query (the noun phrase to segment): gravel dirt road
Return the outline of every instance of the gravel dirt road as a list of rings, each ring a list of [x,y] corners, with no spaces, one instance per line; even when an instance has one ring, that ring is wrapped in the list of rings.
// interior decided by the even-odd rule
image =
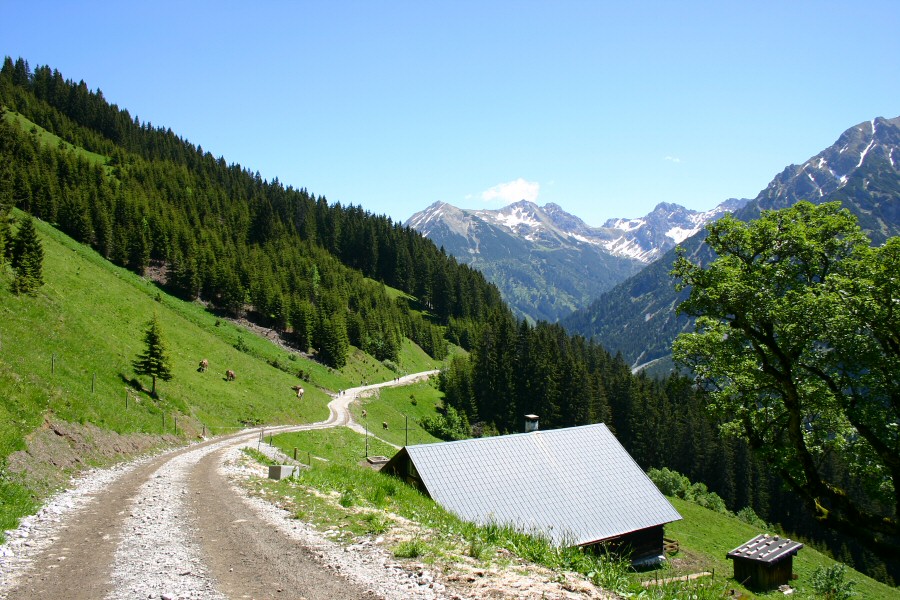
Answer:
[[[297,598],[318,599],[437,598],[429,588],[417,591],[409,586],[408,577],[385,567],[385,560],[339,559],[346,552],[297,521],[291,522],[249,497],[227,475],[241,446],[256,445],[261,433],[257,429],[224,436],[104,471],[89,473],[74,487],[52,499],[36,516],[24,519],[19,529],[8,533],[8,541],[0,550],[0,599],[146,599]],[[348,407],[359,393],[378,387],[406,384],[430,376],[431,372],[403,377],[396,381],[346,390],[329,404],[331,414],[326,421],[308,425],[265,429],[266,433],[354,425]]]

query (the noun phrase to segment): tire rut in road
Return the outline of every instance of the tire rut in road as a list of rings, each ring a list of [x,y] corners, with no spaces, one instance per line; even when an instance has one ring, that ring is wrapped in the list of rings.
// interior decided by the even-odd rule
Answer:
[[[70,515],[63,515],[64,525],[58,530],[52,526],[40,530],[39,535],[54,537],[48,546],[29,559],[30,566],[18,579],[14,587],[0,595],[3,599],[14,600],[40,598],[65,598],[73,600],[94,600],[102,598],[112,591],[110,577],[111,567],[116,549],[121,540],[122,527],[132,498],[146,479],[170,457],[168,453],[124,473],[103,490],[90,494],[90,500]]]
[[[222,458],[222,450],[205,456],[198,462],[190,479],[189,498],[194,529],[200,532],[198,538],[205,563],[218,583],[218,589],[230,598],[304,598],[310,600],[325,600],[337,598],[344,600],[374,600],[381,596],[354,583],[322,564],[312,550],[289,538],[272,525],[259,517],[225,479],[219,468]]]

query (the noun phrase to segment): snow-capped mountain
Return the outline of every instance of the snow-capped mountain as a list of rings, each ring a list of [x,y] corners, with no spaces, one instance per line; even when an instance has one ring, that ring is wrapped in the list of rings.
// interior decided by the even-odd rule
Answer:
[[[698,212],[673,203],[660,203],[645,217],[633,219],[611,219],[604,223],[602,230],[613,237],[605,242],[604,246],[610,253],[620,256],[630,256],[648,264],[684,240],[698,232],[708,223],[716,220],[728,212],[734,212],[747,203],[748,199],[736,199],[732,198],[708,211]]]
[[[554,321],[576,309],[584,307],[595,297],[630,275],[703,227],[707,222],[743,205],[746,200],[729,200],[712,210],[704,212],[693,211],[675,204],[661,203],[648,215],[635,219],[611,219],[601,227],[593,227],[553,203],[541,206],[522,200],[498,210],[478,210],[462,209],[443,202],[437,202],[410,217],[406,224],[424,234],[462,262],[480,269],[496,284],[507,301],[520,316]]]
[[[847,129],[834,144],[801,164],[788,166],[769,183],[754,200],[734,212],[737,218],[744,220],[756,218],[761,210],[786,208],[803,199],[815,203],[838,201],[855,214],[861,226],[876,244],[883,243],[887,237],[900,235],[900,117],[892,119],[877,118]],[[601,295],[588,307],[564,319],[563,324],[571,332],[595,339],[612,352],[620,352],[637,367],[667,357],[676,334],[690,326],[688,318],[674,311],[683,297],[674,288],[668,274],[674,256],[669,254]],[[703,232],[684,240],[683,246],[691,253],[709,252],[703,245]]]
[[[405,223],[440,244],[444,241],[431,234],[444,230],[465,237],[482,224],[488,224],[527,241],[562,247],[569,245],[590,244],[603,249],[613,256],[638,260],[647,264],[685,239],[698,232],[709,222],[717,219],[727,212],[733,212],[747,203],[747,199],[730,199],[708,211],[699,212],[671,203],[660,203],[647,216],[631,219],[621,218],[607,220],[602,227],[591,227],[579,218],[566,212],[557,204],[549,203],[541,207],[524,199],[498,210],[479,210],[461,209],[443,202],[437,202],[410,217]],[[480,253],[479,244],[474,243],[467,249],[467,255]]]

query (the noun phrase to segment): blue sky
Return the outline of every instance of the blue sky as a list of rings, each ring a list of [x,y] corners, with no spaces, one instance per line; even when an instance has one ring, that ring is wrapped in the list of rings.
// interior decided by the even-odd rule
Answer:
[[[900,9],[894,1],[826,2],[468,2],[60,2],[0,0],[0,53],[57,69],[67,78],[80,80],[143,121],[167,127],[213,154],[285,183],[401,221],[437,200],[468,208],[497,208],[517,199],[556,203],[595,226],[612,217],[639,217],[664,200],[703,211],[730,197],[754,197],[785,165],[802,162],[834,142],[845,129],[876,116],[900,116]]]

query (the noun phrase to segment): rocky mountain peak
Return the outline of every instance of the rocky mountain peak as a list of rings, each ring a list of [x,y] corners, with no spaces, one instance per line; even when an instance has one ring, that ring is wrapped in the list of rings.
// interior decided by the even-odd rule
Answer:
[[[865,186],[881,173],[888,172],[895,173],[900,165],[900,117],[890,119],[878,117],[845,130],[834,144],[800,165],[790,165],[774,178],[760,195],[760,207],[770,209],[785,208],[802,199],[816,202],[845,188],[853,179],[856,172],[867,175],[861,183]]]
[[[802,200],[818,203],[837,201],[853,213],[874,244],[882,244],[888,237],[900,235],[900,117],[892,119],[876,118],[851,127],[842,133],[835,143],[799,165],[790,165],[777,175],[753,201],[730,199],[715,209],[732,211],[739,220],[755,219],[761,210],[782,209]],[[668,271],[674,257],[669,254],[597,298],[591,306],[568,317],[563,323],[571,332],[595,339],[612,351],[620,352],[638,368],[666,358],[677,334],[689,326],[688,317],[673,312],[681,298],[674,288]],[[683,246],[694,252],[702,252],[702,232],[683,240]]]
[[[595,296],[650,262],[725,211],[722,207],[700,213],[672,203],[660,202],[650,214],[636,219],[611,219],[601,227],[592,227],[553,202],[542,207],[528,200],[519,200],[500,209],[461,209],[443,202],[437,202],[407,219],[407,224],[427,236],[462,262],[479,268],[498,286],[505,298],[520,315],[534,319],[555,320],[577,308],[583,307]]]

